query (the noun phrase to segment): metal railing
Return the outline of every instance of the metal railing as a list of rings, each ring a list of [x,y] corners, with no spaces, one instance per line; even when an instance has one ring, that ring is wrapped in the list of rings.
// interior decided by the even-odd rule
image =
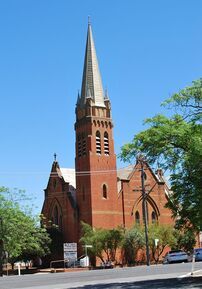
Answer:
[[[81,258],[85,257],[85,255],[80,256],[77,260],[65,260],[67,259],[59,260],[54,260],[50,262],[50,269],[55,269],[53,266],[54,263],[63,263],[63,268],[71,267],[75,267],[79,266],[77,265]]]
[[[58,263],[61,262],[59,263],[63,262],[63,268],[65,268],[65,263],[69,262],[68,261],[63,259],[64,260],[54,260],[50,262],[50,268],[53,269],[55,268],[51,265],[54,263]]]

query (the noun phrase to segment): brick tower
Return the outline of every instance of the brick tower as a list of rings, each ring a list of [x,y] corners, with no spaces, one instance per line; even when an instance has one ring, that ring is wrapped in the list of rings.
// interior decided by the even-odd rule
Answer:
[[[117,219],[118,214],[117,205],[117,183],[116,156],[114,152],[113,129],[113,125],[111,117],[111,108],[109,99],[107,94],[104,95],[101,77],[99,70],[97,58],[92,33],[90,22],[88,25],[87,39],[84,64],[82,84],[81,93],[78,97],[76,108],[76,121],[75,125],[76,139],[76,158],[75,162],[76,168],[76,188],[77,200],[79,211],[79,221],[83,221],[94,227],[99,227],[112,228],[117,226]]]

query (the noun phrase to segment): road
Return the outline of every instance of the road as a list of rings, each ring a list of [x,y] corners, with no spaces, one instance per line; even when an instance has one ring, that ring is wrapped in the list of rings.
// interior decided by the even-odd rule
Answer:
[[[128,289],[137,288],[135,289],[144,288],[154,289],[181,288],[193,288],[195,289],[202,288],[202,277],[197,277],[186,279],[191,270],[191,263],[184,264],[160,265],[153,265],[149,267],[145,266],[140,266],[128,268],[109,269],[75,272],[55,273],[27,275],[3,277],[0,280],[0,289],[15,289],[19,288],[24,289],[63,289],[72,288],[95,289]],[[202,262],[200,262],[195,264],[195,272],[202,270]]]

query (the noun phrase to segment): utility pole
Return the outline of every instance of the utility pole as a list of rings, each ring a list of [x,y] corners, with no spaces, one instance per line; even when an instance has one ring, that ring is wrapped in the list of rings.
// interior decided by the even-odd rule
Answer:
[[[147,201],[147,195],[145,189],[145,183],[144,185],[145,178],[144,165],[145,161],[143,156],[141,155],[139,155],[138,158],[138,160],[141,166],[141,177],[142,195],[142,202],[143,216],[145,232],[145,236],[146,250],[146,254],[147,266],[150,266],[149,247],[148,236],[148,218]]]

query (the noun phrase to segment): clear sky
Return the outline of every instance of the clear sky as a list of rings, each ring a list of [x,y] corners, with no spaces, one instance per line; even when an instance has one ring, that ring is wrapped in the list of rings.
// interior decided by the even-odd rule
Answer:
[[[53,159],[53,153],[57,153],[60,167],[74,167],[75,147],[75,135],[74,131],[75,113],[75,105],[78,91],[81,87],[81,82],[87,30],[88,15],[90,15],[95,43],[104,87],[107,88],[111,102],[114,127],[115,150],[119,155],[121,146],[132,139],[133,135],[144,129],[143,120],[163,111],[159,104],[172,94],[202,76],[202,0],[194,0],[97,0],[0,0],[0,137],[0,186],[23,189],[32,196],[36,198],[37,212],[41,210],[44,195],[43,191],[46,187]],[[119,167],[125,165],[118,162]]]

